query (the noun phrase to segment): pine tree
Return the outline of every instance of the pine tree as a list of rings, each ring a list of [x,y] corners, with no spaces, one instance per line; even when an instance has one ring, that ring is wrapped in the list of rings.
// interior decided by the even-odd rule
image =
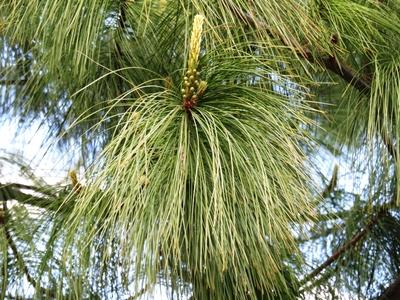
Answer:
[[[32,185],[4,182],[0,186],[0,231],[1,299],[33,296],[40,299],[136,299],[149,293],[157,285],[162,285],[176,299],[281,299],[341,297],[395,299],[400,292],[400,225],[398,184],[400,119],[400,0],[321,0],[303,1],[287,0],[255,1],[233,0],[101,0],[28,0],[10,1],[0,2],[1,88],[0,104],[3,119],[16,118],[24,128],[40,119],[61,153],[76,153],[85,172],[69,171],[69,184],[49,185],[28,164],[14,156],[2,157],[3,161],[17,165]]]

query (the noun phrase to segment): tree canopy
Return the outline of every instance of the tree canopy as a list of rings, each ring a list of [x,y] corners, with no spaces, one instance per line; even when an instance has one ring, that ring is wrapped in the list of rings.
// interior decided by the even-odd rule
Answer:
[[[16,119],[23,129],[39,121],[60,155],[72,155],[76,164],[59,184],[48,184],[22,158],[9,154],[0,159],[17,167],[30,184],[0,180],[0,276],[1,280],[0,299],[26,298],[45,299],[137,299],[151,293],[155,286],[163,286],[172,299],[286,299],[309,298],[396,299],[400,293],[400,225],[398,184],[400,163],[400,0],[265,0],[255,1],[233,0],[73,0],[2,0],[0,4],[0,106],[3,120]]]

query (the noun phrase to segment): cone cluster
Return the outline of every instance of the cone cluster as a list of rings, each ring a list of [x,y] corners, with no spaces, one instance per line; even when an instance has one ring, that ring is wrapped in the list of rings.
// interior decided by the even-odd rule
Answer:
[[[189,110],[193,108],[193,107],[197,105],[198,97],[199,97],[198,92],[199,87],[200,83],[199,77],[200,73],[195,69],[190,69],[186,72],[186,76],[184,78],[182,91],[183,105],[185,109],[185,110]]]
[[[196,15],[193,22],[193,27],[191,36],[190,43],[188,62],[188,69],[183,79],[182,94],[183,102],[183,106],[186,111],[190,110],[197,105],[198,99],[200,95],[204,92],[205,86],[204,82],[201,81],[199,77],[200,73],[196,69],[199,62],[200,48],[203,28],[204,18],[202,15]]]

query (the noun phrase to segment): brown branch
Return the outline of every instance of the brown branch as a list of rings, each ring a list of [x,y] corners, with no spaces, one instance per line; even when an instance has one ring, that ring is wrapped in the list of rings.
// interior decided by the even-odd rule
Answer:
[[[0,184],[0,189],[5,186],[6,186],[13,189],[22,189],[29,190],[50,196],[53,194],[50,189],[42,188],[44,187],[39,187],[31,185],[24,184],[18,183],[8,183],[6,184]]]
[[[352,67],[341,61],[336,57],[332,55],[319,57],[314,55],[311,50],[303,46],[301,47],[296,47],[297,43],[293,41],[289,41],[279,33],[263,22],[258,20],[251,14],[243,11],[228,0],[226,4],[231,11],[237,16],[237,18],[249,26],[255,28],[261,28],[265,29],[271,38],[277,38],[281,41],[283,45],[289,48],[295,49],[296,54],[311,63],[320,63],[328,70],[340,77],[351,86],[359,91],[363,95],[368,96],[371,94],[372,76],[358,76],[356,71]],[[395,162],[398,161],[396,147],[391,137],[385,132],[380,133],[383,142],[389,154]],[[336,43],[336,37],[333,37],[332,43]]]
[[[400,299],[400,276],[394,280],[383,292],[379,297],[378,300],[396,300]]]
[[[135,294],[129,297],[128,300],[134,300],[138,299],[151,289],[151,288],[153,285],[149,283],[147,284],[139,291]]]
[[[353,248],[363,239],[365,238],[372,228],[372,227],[376,225],[381,217],[385,215],[388,209],[389,205],[384,205],[375,216],[373,216],[369,222],[357,233],[349,240],[343,245],[327,259],[303,279],[300,284],[303,285],[307,282],[321,273],[324,269],[328,267],[342,256],[344,253]]]
[[[14,200],[24,204],[28,204],[34,206],[47,209],[51,208],[52,204],[54,203],[51,199],[44,197],[40,197],[25,193],[20,191],[19,189],[28,189],[37,192],[44,193],[47,191],[40,190],[35,188],[31,186],[18,184],[0,184],[0,201],[7,202],[7,201]]]
[[[386,149],[389,154],[393,159],[396,163],[398,160],[397,153],[395,144],[394,143],[392,139],[386,134],[381,134],[382,141]]]
[[[6,226],[7,225],[3,224],[3,229],[8,245],[11,249],[18,263],[20,269],[22,270],[26,277],[28,281],[33,287],[37,287],[37,283],[35,279],[31,276],[27,267],[25,263],[24,262],[22,257],[18,251],[17,247],[13,240],[10,232]]]
[[[332,174],[332,176],[328,184],[321,194],[322,198],[326,198],[327,197],[333,192],[337,185],[338,175],[339,166],[336,164],[334,167]]]
[[[8,214],[7,203],[3,201],[3,208],[2,210],[4,215],[0,221],[0,225],[3,229],[7,242],[7,244],[11,249],[14,256],[18,264],[18,266],[22,271],[26,277],[28,282],[32,285],[35,289],[39,287],[39,290],[43,296],[44,295],[54,298],[55,294],[54,292],[38,286],[37,281],[30,275],[29,270],[23,258],[19,252],[17,247],[7,226],[7,219],[9,218]]]
[[[298,45],[298,43],[293,41],[289,41],[279,33],[263,22],[258,20],[249,13],[242,11],[239,7],[235,6],[229,0],[227,5],[232,12],[243,22],[247,25],[254,28],[261,28],[265,29],[271,38],[277,38],[281,41],[283,45],[289,48],[295,48],[295,53],[311,63],[322,63],[327,69],[336,74],[355,88],[364,94],[369,94],[371,89],[371,78],[362,78],[357,76],[355,71],[349,66],[342,62],[335,56],[325,56],[317,57],[313,55],[311,50],[304,47],[294,47],[294,45]]]
[[[324,66],[329,70],[334,73],[338,75],[344,80],[359,91],[364,94],[369,95],[371,90],[371,79],[366,79],[357,76],[355,71],[349,66],[344,63],[339,61],[337,57],[331,56],[325,57],[320,59]],[[310,63],[312,61],[309,59]]]
[[[120,4],[119,11],[118,23],[120,28],[124,30],[126,29],[126,5],[127,5],[125,0],[121,0]]]

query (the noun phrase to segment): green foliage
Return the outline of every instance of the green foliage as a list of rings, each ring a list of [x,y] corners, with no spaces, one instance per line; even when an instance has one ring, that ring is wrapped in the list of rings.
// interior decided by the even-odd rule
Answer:
[[[79,146],[82,165],[87,166],[84,182],[80,182],[75,172],[69,173],[73,184],[54,187],[36,178],[24,163],[16,162],[32,182],[32,186],[1,185],[4,218],[0,217],[0,260],[2,268],[2,298],[26,277],[38,297],[78,298],[139,297],[159,282],[182,298],[190,294],[193,299],[289,299],[309,295],[325,297],[324,290],[335,296],[343,290],[352,295],[379,295],[380,286],[398,275],[398,268],[390,266],[399,262],[398,213],[399,121],[399,62],[400,4],[399,0],[379,1],[316,0],[312,1],[175,0],[103,1],[86,0],[62,1],[21,0],[0,2],[0,79],[3,86],[0,107],[6,117],[17,117],[24,127],[39,119],[49,127],[49,136],[56,138],[64,151]],[[350,169],[351,176],[341,174],[342,167],[335,167],[333,178],[326,179],[327,169],[316,160],[334,161],[335,157]],[[300,254],[304,243],[317,248],[318,258]],[[340,253],[333,261],[319,269],[318,265],[333,253]],[[350,178],[354,188],[343,187]],[[379,274],[387,274],[388,281],[379,278]]]

